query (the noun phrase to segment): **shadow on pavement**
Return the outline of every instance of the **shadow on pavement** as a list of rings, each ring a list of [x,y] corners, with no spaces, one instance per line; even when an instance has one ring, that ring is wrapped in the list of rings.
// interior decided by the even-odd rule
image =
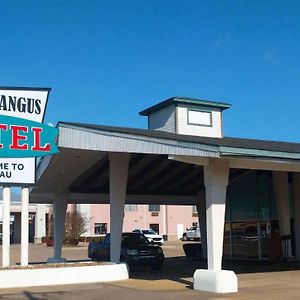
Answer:
[[[144,280],[163,280],[161,279],[169,280],[186,285],[186,288],[192,288],[192,277],[196,269],[207,269],[207,260],[197,258],[195,259],[182,256],[180,257],[176,257],[166,258],[163,268],[159,271],[154,271],[144,268],[137,269],[130,272],[130,278]],[[233,270],[237,274],[256,273],[279,272],[285,271],[300,270],[300,263],[277,263],[266,261],[232,260],[225,260],[223,262],[223,270]]]

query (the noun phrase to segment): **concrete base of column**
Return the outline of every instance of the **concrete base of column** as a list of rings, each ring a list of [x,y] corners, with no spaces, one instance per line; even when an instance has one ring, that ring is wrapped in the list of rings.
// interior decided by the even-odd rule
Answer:
[[[34,237],[34,244],[41,244],[42,242],[42,238],[40,238]]]
[[[68,261],[64,258],[56,258],[52,257],[54,258],[48,258],[47,263],[64,263]]]
[[[193,278],[193,289],[198,290],[219,293],[234,293],[238,291],[238,282],[236,274],[233,271],[223,270],[216,271],[212,270],[201,269],[197,269],[194,273]]]

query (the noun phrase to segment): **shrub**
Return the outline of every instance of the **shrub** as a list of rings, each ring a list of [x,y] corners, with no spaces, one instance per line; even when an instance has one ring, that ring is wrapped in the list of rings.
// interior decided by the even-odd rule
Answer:
[[[64,240],[64,244],[74,245],[78,245],[80,238],[81,234],[83,234],[85,230],[86,225],[86,221],[84,217],[79,213],[81,212],[73,211],[72,212],[68,212],[66,213],[65,226]]]
[[[80,236],[79,242],[87,243],[94,242],[103,242],[105,235],[101,235],[99,236]]]

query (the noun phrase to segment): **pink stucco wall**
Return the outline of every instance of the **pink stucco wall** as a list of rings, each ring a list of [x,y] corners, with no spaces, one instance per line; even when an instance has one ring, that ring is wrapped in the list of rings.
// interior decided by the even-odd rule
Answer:
[[[107,223],[107,227],[108,233],[110,230],[110,221],[109,223],[110,217],[110,206],[106,204],[92,204],[91,207],[90,213],[91,227],[90,225],[91,231],[93,231],[94,225],[96,223]],[[94,232],[90,232],[92,233],[90,234],[94,234]]]
[[[193,214],[191,206],[168,206],[168,218],[169,234],[174,235],[175,235],[177,231],[177,224],[183,224],[184,229],[191,227],[193,223],[198,223],[198,218],[197,214]]]
[[[149,208],[148,205],[137,205],[137,211],[125,211],[124,215],[123,230],[124,232],[133,230],[139,228],[149,228],[151,224],[159,224],[159,233],[164,234],[175,237],[177,236],[177,225],[180,224],[184,229],[190,227],[194,223],[199,221],[197,215],[193,214],[191,206],[166,206],[160,205],[160,212],[149,212]],[[91,232],[93,229],[95,223],[107,223],[108,232],[110,231],[109,224],[110,214],[110,210],[109,205],[101,204],[93,204],[90,209],[91,223]],[[94,232],[90,233],[94,235]]]

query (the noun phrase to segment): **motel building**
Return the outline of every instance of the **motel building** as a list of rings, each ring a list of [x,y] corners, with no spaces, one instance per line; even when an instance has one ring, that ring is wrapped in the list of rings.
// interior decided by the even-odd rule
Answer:
[[[47,220],[52,213],[52,205],[48,204],[40,204],[30,203],[28,207],[28,232],[29,230],[28,236],[29,242],[32,243],[38,244],[42,242],[42,238],[46,236]],[[21,217],[22,205],[19,194],[15,192],[11,192],[11,196],[10,201],[11,201],[10,208],[10,243],[12,244],[16,244],[21,242]],[[0,203],[0,240],[2,243],[2,236],[3,230],[2,226],[3,220],[3,201],[1,198]]]
[[[194,226],[198,226],[199,222],[197,207],[188,205],[169,205],[151,204],[147,205],[143,204],[125,204],[124,209],[123,232],[130,232],[136,229],[151,229],[163,236],[165,240],[177,240],[182,239],[185,230]],[[85,232],[81,235],[84,237],[94,237],[100,235],[104,235],[108,232],[110,232],[110,204],[77,204],[76,207],[69,205],[67,210],[78,210],[87,222],[86,223]]]
[[[140,112],[141,116],[148,118],[148,129],[128,128],[65,122],[59,122],[57,126],[59,133],[58,141],[59,153],[52,156],[45,156],[39,163],[36,170],[37,184],[30,190],[30,203],[43,204],[52,204],[55,218],[54,230],[55,244],[52,262],[63,262],[62,249],[65,216],[68,204],[75,204],[96,223],[107,223],[107,228],[111,235],[111,262],[120,263],[121,231],[131,229],[124,221],[124,209],[130,216],[129,207],[144,207],[144,215],[139,215],[140,220],[147,217],[150,207],[159,207],[158,215],[153,217],[161,217],[159,232],[168,235],[167,228],[174,216],[172,210],[166,211],[166,207],[190,207],[189,213],[198,212],[194,219],[200,223],[203,253],[208,261],[208,268],[196,270],[193,276],[194,289],[223,293],[238,291],[237,277],[233,271],[222,269],[222,257],[264,260],[273,259],[275,246],[281,248],[282,258],[288,261],[300,260],[300,144],[260,140],[224,137],[223,115],[232,105],[224,103],[180,97],[172,97]],[[279,235],[279,243],[270,247],[272,238]],[[142,220],[137,227],[150,226],[150,222]],[[96,204],[101,206],[97,206],[99,218],[92,213]],[[177,219],[174,226],[186,224]],[[177,235],[177,230],[169,234]],[[94,224],[90,230],[95,230]]]

